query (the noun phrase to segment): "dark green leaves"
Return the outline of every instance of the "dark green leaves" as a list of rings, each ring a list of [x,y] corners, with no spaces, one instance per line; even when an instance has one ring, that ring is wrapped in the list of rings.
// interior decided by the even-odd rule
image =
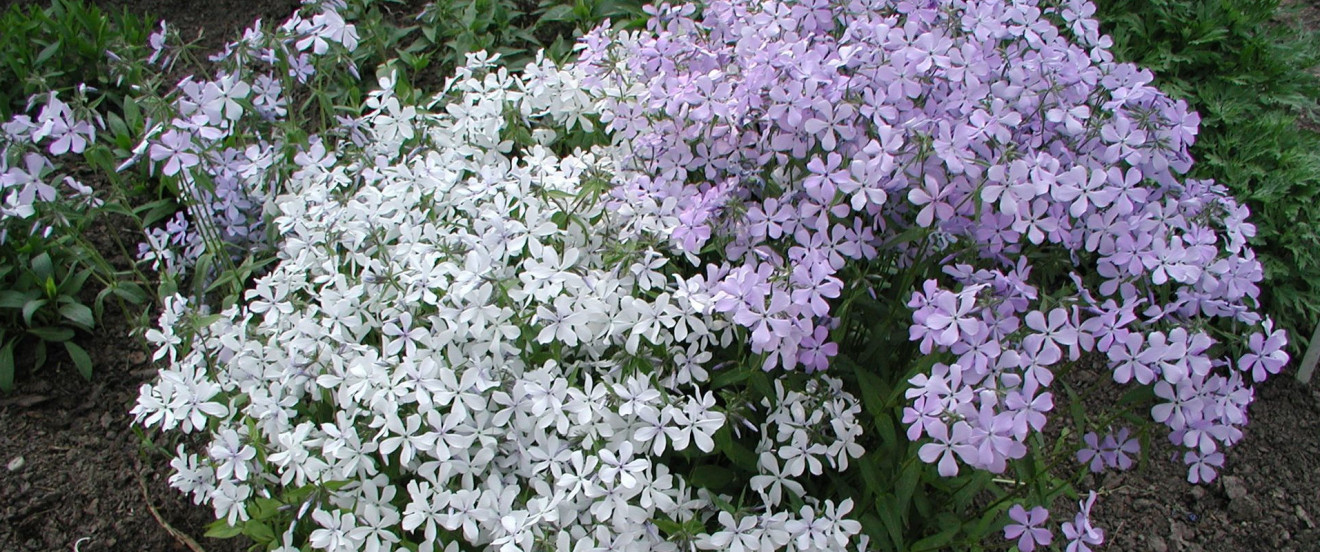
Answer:
[[[1301,351],[1320,312],[1320,138],[1304,123],[1314,123],[1320,106],[1320,81],[1308,69],[1320,63],[1320,36],[1291,26],[1288,22],[1297,20],[1281,9],[1277,0],[1243,2],[1226,0],[1100,0],[1096,4],[1102,32],[1112,35],[1116,59],[1135,62],[1156,74],[1155,86],[1185,101],[1202,116],[1201,128],[1190,154],[1197,161],[1190,176],[1223,184],[1251,209],[1251,221],[1259,230],[1251,243],[1266,272],[1261,286],[1263,310],[1289,331],[1294,352]]]

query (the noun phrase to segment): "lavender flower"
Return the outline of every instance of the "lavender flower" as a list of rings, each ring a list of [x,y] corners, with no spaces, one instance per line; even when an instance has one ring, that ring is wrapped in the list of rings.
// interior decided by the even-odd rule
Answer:
[[[1053,541],[1053,535],[1048,529],[1041,526],[1048,520],[1049,513],[1047,509],[1038,506],[1033,508],[1028,512],[1023,506],[1016,504],[1009,510],[1008,517],[1016,523],[1010,523],[1004,527],[1004,537],[1010,540],[1017,539],[1016,545],[1021,552],[1033,552],[1037,546],[1048,546]]]

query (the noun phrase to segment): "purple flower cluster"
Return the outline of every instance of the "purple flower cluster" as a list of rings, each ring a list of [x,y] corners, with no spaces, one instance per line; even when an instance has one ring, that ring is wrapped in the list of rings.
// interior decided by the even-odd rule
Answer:
[[[98,115],[84,107],[84,89],[79,88],[74,105],[62,101],[55,92],[33,98],[29,103],[44,102],[34,121],[30,115],[20,114],[0,124],[0,245],[6,241],[8,233],[7,223],[13,220],[26,220],[38,215],[44,205],[62,199],[55,184],[59,168],[58,157],[68,154],[81,154],[96,141],[97,125],[105,125]],[[96,207],[102,204],[89,187],[68,176],[63,176],[63,182],[72,190],[63,198],[80,207]],[[26,229],[32,233],[45,233],[67,221],[57,213],[48,220],[40,220]]]
[[[307,20],[296,14],[275,33],[263,33],[259,20],[240,40],[227,44],[224,51],[211,59],[230,69],[210,81],[187,77],[177,85],[170,120],[158,127],[158,133],[149,139],[143,152],[153,163],[153,169],[161,174],[177,178],[193,223],[156,231],[140,249],[142,259],[174,272],[188,265],[204,250],[198,244],[205,242],[198,233],[202,227],[213,228],[215,235],[207,237],[245,251],[264,243],[263,206],[272,192],[273,166],[283,151],[282,133],[268,126],[288,115],[281,71],[288,70],[290,77],[302,82],[315,72],[311,55],[324,56],[336,43],[335,56],[358,45],[356,26],[346,23],[337,11],[345,7],[342,2],[331,0],[323,3],[305,2],[321,11]],[[164,30],[153,37],[153,60],[164,46]],[[178,251],[166,253],[161,247],[176,242]],[[176,230],[191,234],[170,237]]]
[[[1077,453],[1077,461],[1088,466],[1091,472],[1099,473],[1108,468],[1115,468],[1121,470],[1126,470],[1132,468],[1134,456],[1140,453],[1140,442],[1130,436],[1128,428],[1121,428],[1115,433],[1108,433],[1102,438],[1094,432],[1089,432],[1083,436],[1084,445]]]
[[[850,265],[869,270],[891,258],[893,270],[938,262],[944,275],[903,293],[913,314],[910,337],[924,354],[940,355],[932,371],[912,378],[905,418],[910,439],[931,438],[919,455],[946,476],[958,473],[958,462],[997,472],[1026,452],[1026,436],[1044,426],[1054,368],[1089,351],[1107,356],[1116,381],[1153,384],[1162,402],[1151,415],[1172,429],[1174,441],[1195,449],[1197,471],[1238,438],[1252,394],[1244,375],[1258,382],[1286,362],[1285,336],[1265,321],[1239,362],[1231,361],[1231,345],[1211,337],[1206,326],[1219,317],[1244,328],[1263,324],[1255,309],[1263,269],[1246,244],[1255,231],[1244,208],[1213,182],[1184,179],[1200,117],[1152,86],[1151,72],[1114,62],[1086,1],[1074,0],[1038,5],[1034,1],[716,0],[701,6],[655,6],[646,33],[593,32],[583,40],[580,62],[590,76],[584,84],[604,103],[602,122],[624,152],[614,197],[619,209],[648,210],[669,221],[670,245],[690,260],[715,259],[705,271],[714,309],[747,330],[752,351],[764,355],[763,368],[824,370],[837,350],[829,341],[840,294],[871,282],[843,270]],[[1072,265],[1043,294],[1028,258],[1062,259]]]

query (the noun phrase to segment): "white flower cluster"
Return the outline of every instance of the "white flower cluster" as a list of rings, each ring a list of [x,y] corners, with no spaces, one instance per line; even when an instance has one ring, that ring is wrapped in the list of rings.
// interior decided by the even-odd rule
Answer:
[[[541,61],[515,77],[477,54],[446,86],[441,109],[403,105],[388,77],[368,100],[361,141],[313,141],[274,204],[273,225],[282,237],[278,266],[257,281],[241,304],[210,318],[191,317],[174,301],[150,338],[170,364],[156,384],[143,386],[134,414],[140,423],[167,431],[202,432],[209,440],[198,453],[180,448],[171,483],[233,525],[271,512],[270,501],[295,514],[274,546],[343,550],[453,549],[456,541],[487,550],[676,550],[693,547],[724,550],[844,550],[853,544],[861,525],[844,518],[853,505],[782,496],[781,488],[803,494],[793,477],[822,474],[822,459],[838,470],[860,454],[857,401],[828,378],[802,392],[782,390],[760,426],[763,480],[752,483],[763,503],[740,506],[686,482],[687,468],[729,438],[724,404],[709,384],[706,363],[731,344],[734,326],[713,314],[703,275],[683,276],[665,253],[666,238],[635,231],[665,225],[606,208],[600,199],[610,180],[609,149],[557,154],[555,139],[575,127],[589,127],[594,106],[580,91],[580,76]],[[515,129],[534,141],[515,146]]]

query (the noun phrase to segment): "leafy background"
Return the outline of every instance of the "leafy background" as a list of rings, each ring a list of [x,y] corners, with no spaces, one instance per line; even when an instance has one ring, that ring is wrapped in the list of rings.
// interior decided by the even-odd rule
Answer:
[[[1156,73],[1156,86],[1175,97],[1185,99],[1202,117],[1201,131],[1191,152],[1195,160],[1192,177],[1212,179],[1227,186],[1251,208],[1258,233],[1252,244],[1266,271],[1262,297],[1265,310],[1289,330],[1295,358],[1299,358],[1320,315],[1320,136],[1314,132],[1320,100],[1320,81],[1308,70],[1320,63],[1320,35],[1295,23],[1305,19],[1301,5],[1281,6],[1276,0],[1105,0],[1097,3],[1102,30],[1114,38],[1113,52],[1118,59],[1132,61]]]

